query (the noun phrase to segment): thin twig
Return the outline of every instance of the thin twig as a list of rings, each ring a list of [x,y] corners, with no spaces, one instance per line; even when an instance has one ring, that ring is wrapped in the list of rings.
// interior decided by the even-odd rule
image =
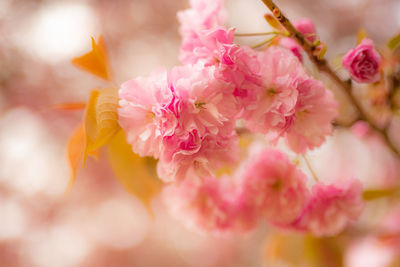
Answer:
[[[286,34],[282,32],[262,32],[258,33],[235,33],[235,36],[238,37],[250,37],[257,36],[274,35],[282,35],[287,37],[287,34]]]
[[[386,144],[396,156],[400,158],[400,151],[396,148],[392,142],[389,137],[387,128],[383,129],[379,128],[368,116],[357,99],[353,96],[351,84],[344,81],[339,78],[324,59],[320,58],[319,59],[317,55],[313,54],[317,47],[309,42],[301,33],[296,30],[296,29],[286,16],[282,14],[281,10],[274,4],[272,0],[262,0],[264,4],[268,7],[274,16],[283,26],[289,33],[291,37],[295,39],[302,47],[308,55],[310,59],[318,68],[318,69],[326,74],[334,81],[344,89],[344,91],[353,105],[359,113],[359,118],[364,121],[368,123],[370,127],[382,136],[384,141]]]
[[[313,177],[316,182],[319,182],[319,180],[313,169],[306,156],[307,155],[302,154],[302,158],[303,158],[305,162]]]
[[[273,38],[266,40],[252,46],[251,47],[251,48],[256,49],[265,45],[269,43],[272,39]]]

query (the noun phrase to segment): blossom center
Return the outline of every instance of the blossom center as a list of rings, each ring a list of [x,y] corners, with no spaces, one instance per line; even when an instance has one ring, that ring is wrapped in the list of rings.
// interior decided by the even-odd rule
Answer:
[[[273,88],[269,88],[266,93],[268,95],[266,96],[271,96],[271,97],[276,95],[277,93],[277,91]]]
[[[205,107],[203,107],[207,104],[204,102],[196,102],[195,105],[195,107],[201,109],[205,109]]]

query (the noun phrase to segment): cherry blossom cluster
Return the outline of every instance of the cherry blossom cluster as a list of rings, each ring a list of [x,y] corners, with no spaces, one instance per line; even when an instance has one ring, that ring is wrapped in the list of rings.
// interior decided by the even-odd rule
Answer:
[[[252,151],[248,158],[232,176],[208,177],[202,180],[186,179],[182,183],[169,185],[164,192],[164,199],[174,215],[184,221],[187,226],[195,230],[215,231],[220,234],[226,232],[251,230],[261,222],[266,221],[275,226],[283,229],[304,232],[310,232],[317,236],[329,236],[338,234],[351,222],[356,220],[360,215],[364,206],[361,182],[355,179],[351,179],[333,184],[315,183],[311,186],[308,185],[307,176],[283,153],[275,149],[265,148]]]
[[[262,51],[234,43],[235,29],[224,27],[225,17],[222,0],[191,0],[191,8],[178,13],[182,41],[179,57],[182,64],[171,69],[158,71],[147,77],[139,77],[122,84],[119,93],[120,100],[119,121],[134,152],[142,156],[151,156],[158,159],[157,172],[161,180],[173,183],[165,189],[164,196],[173,213],[194,227],[209,230],[248,230],[264,219],[277,226],[304,231],[310,231],[317,235],[335,234],[344,228],[349,220],[356,219],[362,211],[361,186],[355,179],[344,185],[327,185],[317,183],[309,189],[306,175],[283,153],[275,149],[267,149],[257,153],[249,153],[249,157],[240,164],[240,154],[237,125],[243,125],[248,131],[262,135],[273,144],[282,137],[293,152],[302,154],[322,145],[332,130],[331,123],[337,113],[337,104],[331,92],[319,81],[308,75],[302,64],[300,47],[296,47],[297,52],[290,48],[291,39],[283,38],[280,46],[270,46]],[[315,29],[312,22],[305,20],[295,26],[313,42],[315,38]],[[216,178],[219,169],[229,167],[233,169],[241,164],[235,173]]]

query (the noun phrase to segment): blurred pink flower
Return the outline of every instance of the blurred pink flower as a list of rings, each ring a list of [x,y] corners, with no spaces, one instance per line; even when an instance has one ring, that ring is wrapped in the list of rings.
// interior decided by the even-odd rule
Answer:
[[[309,42],[313,43],[317,38],[316,32],[314,24],[311,19],[305,18],[292,22],[295,27]],[[287,37],[283,37],[279,42],[279,45],[285,48],[290,50],[299,60],[301,63],[302,61],[302,53],[301,55],[302,48],[296,41],[291,38]]]
[[[315,26],[312,20],[308,18],[301,18],[303,19],[296,20],[293,24],[298,31],[310,42],[313,43],[317,38]]]
[[[302,53],[301,55],[302,48],[297,42],[290,38],[286,37],[284,38],[283,38],[279,41],[279,45],[289,50],[298,58],[301,63],[302,61]]]
[[[179,58],[184,63],[195,63],[199,58],[206,57],[212,55],[206,51],[212,49],[209,34],[214,32],[215,29],[220,28],[223,24],[225,19],[222,11],[223,5],[223,0],[190,0],[191,8],[178,12],[177,16],[180,22],[180,33],[182,37],[182,43]],[[229,39],[229,36],[233,34],[233,30],[226,38],[222,43],[226,43]],[[221,38],[223,33],[218,31],[217,37]],[[218,44],[217,41],[214,45]],[[208,45],[204,45],[205,42]]]
[[[300,214],[308,200],[309,196],[309,192],[306,185],[306,175],[298,169],[295,164],[291,163],[286,155],[279,151],[275,150],[266,149],[251,155],[239,174],[240,186],[242,193],[241,198],[247,202],[249,208],[260,217],[262,217],[275,224],[288,224],[295,220]]]
[[[202,179],[187,179],[178,184],[171,185],[165,188],[163,194],[163,199],[173,216],[179,218],[188,227],[195,230],[200,231],[219,233],[235,231],[244,231],[252,228],[254,220],[245,221],[242,216],[239,216],[240,212],[236,203],[236,194],[234,185],[230,176],[224,176],[219,178],[211,177],[206,177]]]
[[[300,229],[307,230],[318,236],[330,236],[338,234],[347,226],[350,221],[356,221],[362,212],[364,207],[362,196],[363,187],[360,181],[352,179],[342,184],[337,183],[333,185],[327,185],[320,183],[315,184],[312,189],[312,195],[298,222],[295,225]]]
[[[345,55],[342,60],[342,64],[345,69],[350,72],[350,74],[353,80],[360,83],[371,83],[376,82],[380,80],[379,66],[381,61],[381,57],[378,52],[374,48],[374,44],[372,40],[365,38],[358,46],[353,49],[349,50]]]
[[[338,110],[338,105],[334,98],[333,94],[323,84],[323,83],[312,78],[309,78],[298,83],[298,91],[299,93],[295,109],[295,112],[292,117],[287,119],[287,128],[286,135],[289,146],[292,150],[298,153],[303,153],[308,149],[312,149],[321,145],[322,145],[326,138],[326,136],[332,134],[332,120],[337,116]]]

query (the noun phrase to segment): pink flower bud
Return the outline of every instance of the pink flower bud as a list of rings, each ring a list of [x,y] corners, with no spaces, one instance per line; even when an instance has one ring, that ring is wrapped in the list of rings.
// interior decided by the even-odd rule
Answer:
[[[307,18],[303,18],[294,22],[294,25],[297,30],[310,42],[312,43],[317,39],[316,30],[314,25],[311,19]]]
[[[368,39],[363,39],[361,43],[356,48],[352,49],[346,53],[342,60],[342,64],[345,69],[349,71],[353,80],[360,83],[371,83],[376,82],[380,80],[379,65],[381,61],[381,57],[378,52],[374,49],[374,45],[372,40]]]

